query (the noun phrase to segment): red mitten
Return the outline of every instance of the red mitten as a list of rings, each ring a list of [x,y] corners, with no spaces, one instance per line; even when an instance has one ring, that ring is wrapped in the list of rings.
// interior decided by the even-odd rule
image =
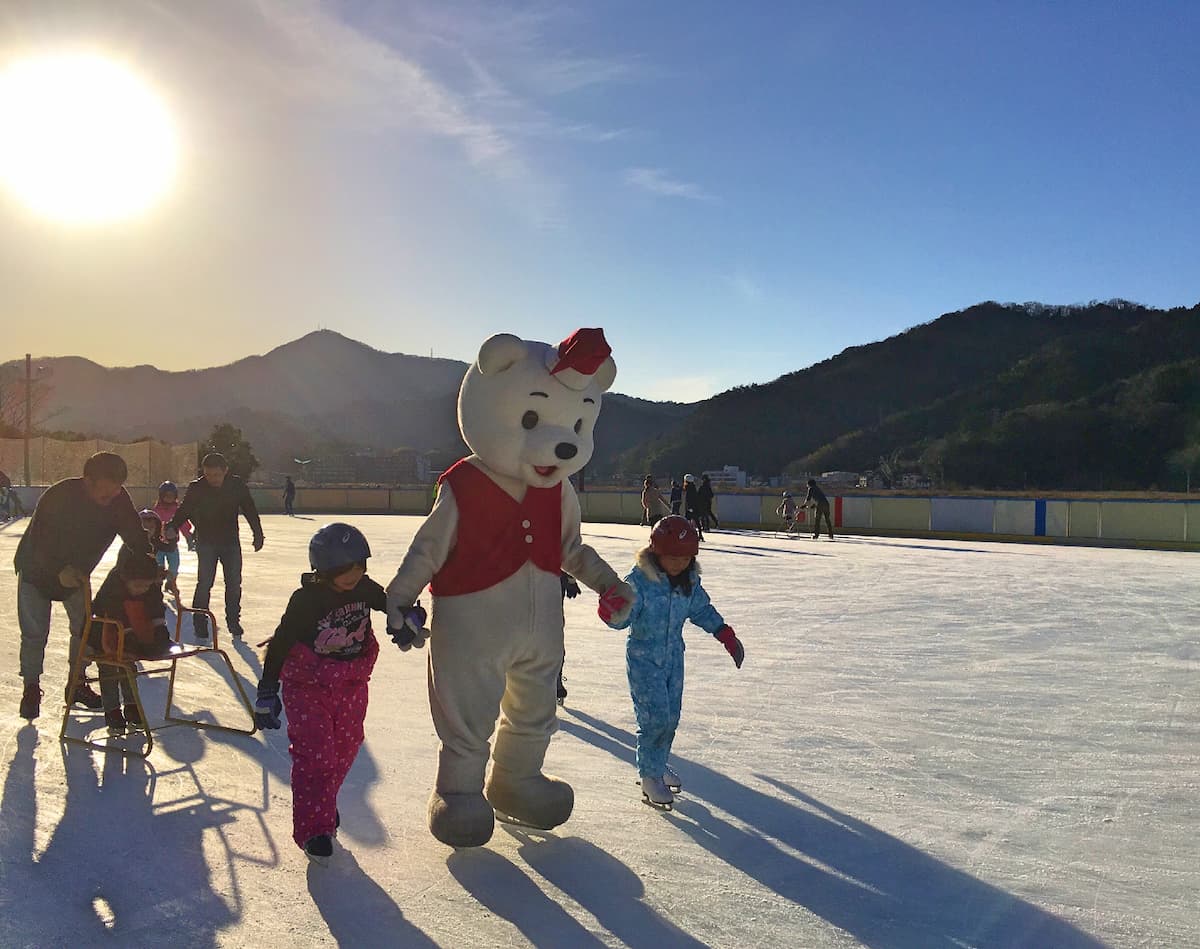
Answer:
[[[616,616],[618,622],[625,617],[621,616],[630,604],[630,600],[623,594],[624,584],[616,584],[608,589],[600,598],[598,608],[598,615],[605,623],[611,625]]]
[[[733,629],[725,624],[715,635],[733,659],[736,667],[740,669],[743,663],[745,654],[743,646],[737,638]]]

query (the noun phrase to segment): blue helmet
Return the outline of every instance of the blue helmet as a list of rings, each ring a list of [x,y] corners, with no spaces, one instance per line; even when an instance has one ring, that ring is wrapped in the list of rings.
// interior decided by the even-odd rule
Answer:
[[[158,493],[160,500],[166,493],[175,493],[178,497],[178,489],[175,482],[168,480],[161,483],[158,489]]]
[[[313,570],[326,574],[331,574],[339,569],[367,559],[372,555],[366,537],[355,527],[346,523],[336,522],[321,527],[312,537],[309,544],[309,562]]]

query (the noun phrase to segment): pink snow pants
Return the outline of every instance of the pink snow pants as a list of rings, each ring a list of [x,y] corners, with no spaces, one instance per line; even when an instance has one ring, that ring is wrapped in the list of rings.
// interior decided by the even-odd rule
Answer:
[[[316,835],[332,835],[335,829],[337,795],[364,739],[363,725],[368,701],[368,682],[378,654],[378,642],[371,636],[361,656],[349,661],[321,658],[307,646],[298,643],[290,651],[280,675],[288,725],[289,749],[292,759],[293,837],[299,847]]]

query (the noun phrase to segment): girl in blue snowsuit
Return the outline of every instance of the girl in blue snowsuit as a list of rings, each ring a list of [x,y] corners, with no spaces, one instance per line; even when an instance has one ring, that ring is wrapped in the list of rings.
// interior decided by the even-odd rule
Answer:
[[[740,669],[745,653],[735,634],[714,607],[699,580],[698,549],[699,537],[691,521],[675,514],[659,521],[651,533],[650,545],[638,554],[636,568],[624,579],[636,589],[637,599],[630,616],[620,623],[608,622],[614,628],[631,628],[627,641],[627,672],[638,727],[636,760],[645,800],[654,806],[669,809],[673,803],[672,790],[680,790],[679,778],[666,765],[681,713],[684,667],[683,623],[689,619],[719,640]]]

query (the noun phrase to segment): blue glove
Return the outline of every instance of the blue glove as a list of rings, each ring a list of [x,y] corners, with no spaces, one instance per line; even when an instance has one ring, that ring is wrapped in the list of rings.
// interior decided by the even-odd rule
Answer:
[[[281,724],[280,717],[283,707],[279,694],[280,685],[278,681],[260,680],[257,689],[257,696],[254,714],[255,723],[259,729],[268,730],[278,730]]]
[[[403,624],[399,627],[388,626],[387,633],[403,652],[413,648],[422,648],[429,636],[429,631],[426,627],[427,615],[425,610],[417,603],[403,612]]]

